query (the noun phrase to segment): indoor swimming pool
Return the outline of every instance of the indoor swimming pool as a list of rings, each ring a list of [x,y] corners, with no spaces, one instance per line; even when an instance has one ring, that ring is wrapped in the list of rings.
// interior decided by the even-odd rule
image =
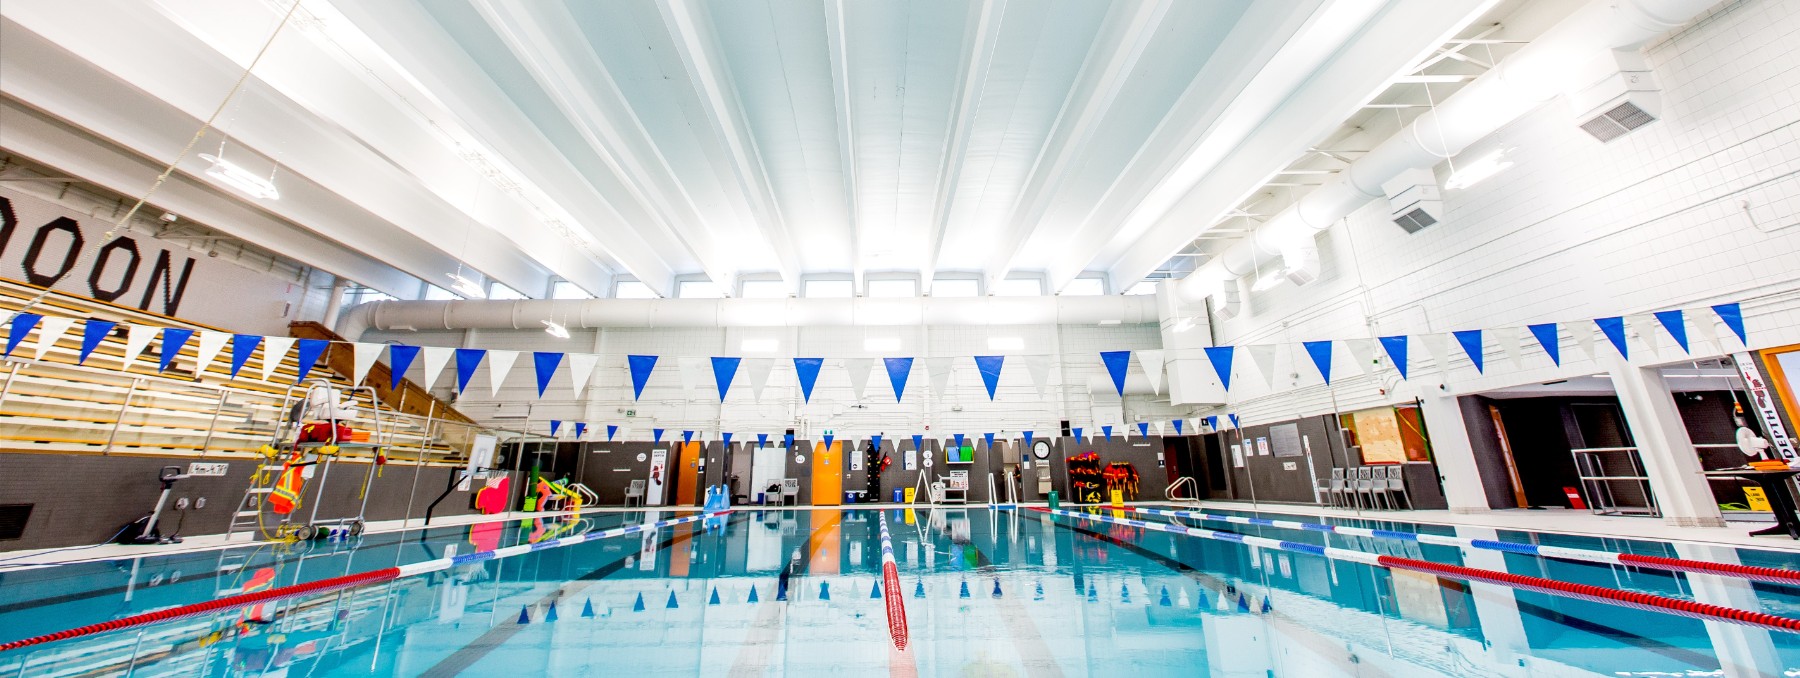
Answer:
[[[712,518],[479,560],[472,555],[693,515],[675,511],[593,512],[577,520],[514,521],[365,535],[361,540],[261,546],[0,571],[0,644],[231,595],[460,556],[459,565],[378,582],[0,652],[0,675],[267,676],[627,675],[1224,676],[1795,675],[1800,668],[1800,635],[1366,565],[1335,558],[1026,510],[972,508],[743,510]],[[1800,588],[1714,575],[1682,574],[1381,538],[1136,514],[1139,519],[1357,551],[1719,604],[1791,618],[1800,617]],[[1487,540],[1791,569],[1794,553],[1373,521],[1336,520],[1336,524]],[[881,524],[886,520],[904,613],[905,650],[897,649],[883,584]]]

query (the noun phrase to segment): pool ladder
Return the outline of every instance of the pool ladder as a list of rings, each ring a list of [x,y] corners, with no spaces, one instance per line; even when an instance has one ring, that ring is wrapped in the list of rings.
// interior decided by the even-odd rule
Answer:
[[[1182,476],[1164,490],[1166,499],[1173,502],[1186,502],[1198,504],[1200,500],[1197,482],[1190,476]],[[1184,488],[1193,495],[1188,497],[1178,496],[1179,491]]]

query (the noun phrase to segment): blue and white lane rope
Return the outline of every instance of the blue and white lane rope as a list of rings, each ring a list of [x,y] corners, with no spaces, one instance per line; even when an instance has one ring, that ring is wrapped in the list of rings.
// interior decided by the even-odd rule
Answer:
[[[1763,613],[1656,595],[1559,581],[1543,578],[1392,556],[1379,555],[1346,549],[1245,535],[1170,524],[1063,510],[1034,507],[1031,509],[1059,516],[1245,544],[1288,552],[1303,553],[1391,569],[1406,569],[1454,579],[1482,582],[1567,597],[1706,620],[1719,620],[1792,633],[1800,633],[1800,620]]]
[[[399,577],[406,577],[489,560],[501,559],[533,552],[573,545],[592,540],[603,539],[700,521],[709,518],[730,514],[731,509],[721,511],[697,514],[689,516],[574,535],[528,544],[523,544],[491,550],[401,565],[397,567]]]
[[[1373,538],[1389,539],[1503,552],[1612,565],[1737,577],[1779,584],[1800,585],[1800,570],[1792,570],[1573,548],[1482,539],[1477,539],[1368,528],[1330,525],[1304,522],[1143,507],[1125,509],[1149,515],[1194,519],[1233,524],[1263,526]]]

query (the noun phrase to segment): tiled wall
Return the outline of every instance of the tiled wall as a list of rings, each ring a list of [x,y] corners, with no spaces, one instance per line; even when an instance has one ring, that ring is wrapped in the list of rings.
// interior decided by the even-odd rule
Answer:
[[[1444,222],[1410,236],[1389,221],[1386,201],[1375,201],[1319,237],[1324,276],[1312,285],[1247,294],[1244,314],[1216,327],[1220,344],[1287,342],[1504,327],[1742,301],[1753,348],[1800,343],[1800,121],[1800,4],[1781,0],[1724,2],[1704,18],[1644,47],[1666,99],[1660,120],[1606,145],[1578,130],[1572,109],[1559,97],[1469,148],[1460,158],[1469,160],[1504,147],[1515,165],[1471,188],[1447,192]],[[1272,392],[1245,366],[1230,408],[1254,422],[1411,399],[1413,389],[1389,369],[1362,377],[1340,356],[1334,388],[1328,390],[1296,344],[1275,370],[1280,387]],[[1487,341],[1487,375],[1480,375],[1451,341],[1447,390],[1465,393],[1603,371],[1574,345],[1564,330],[1564,368],[1556,370],[1526,332],[1520,332],[1521,366],[1513,367],[1494,336]],[[1685,357],[1661,329],[1646,323],[1633,330],[1658,342],[1656,351],[1634,338],[1634,362],[1659,365]],[[1434,359],[1415,341],[1413,375],[1435,379]],[[1719,346],[1695,346],[1695,354],[1719,355]],[[1742,350],[1734,338],[1724,340],[1725,350]],[[1592,334],[1592,323],[1573,327]]]

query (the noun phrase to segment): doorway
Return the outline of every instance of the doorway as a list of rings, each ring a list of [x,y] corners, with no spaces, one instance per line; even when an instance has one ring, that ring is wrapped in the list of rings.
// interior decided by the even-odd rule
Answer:
[[[812,503],[816,506],[837,506],[842,504],[842,487],[843,445],[842,441],[835,441],[829,445],[818,443],[815,448],[812,470]]]
[[[675,505],[684,506],[698,506],[699,469],[702,443],[690,442],[679,445],[678,465],[675,472],[675,482],[672,491]]]

